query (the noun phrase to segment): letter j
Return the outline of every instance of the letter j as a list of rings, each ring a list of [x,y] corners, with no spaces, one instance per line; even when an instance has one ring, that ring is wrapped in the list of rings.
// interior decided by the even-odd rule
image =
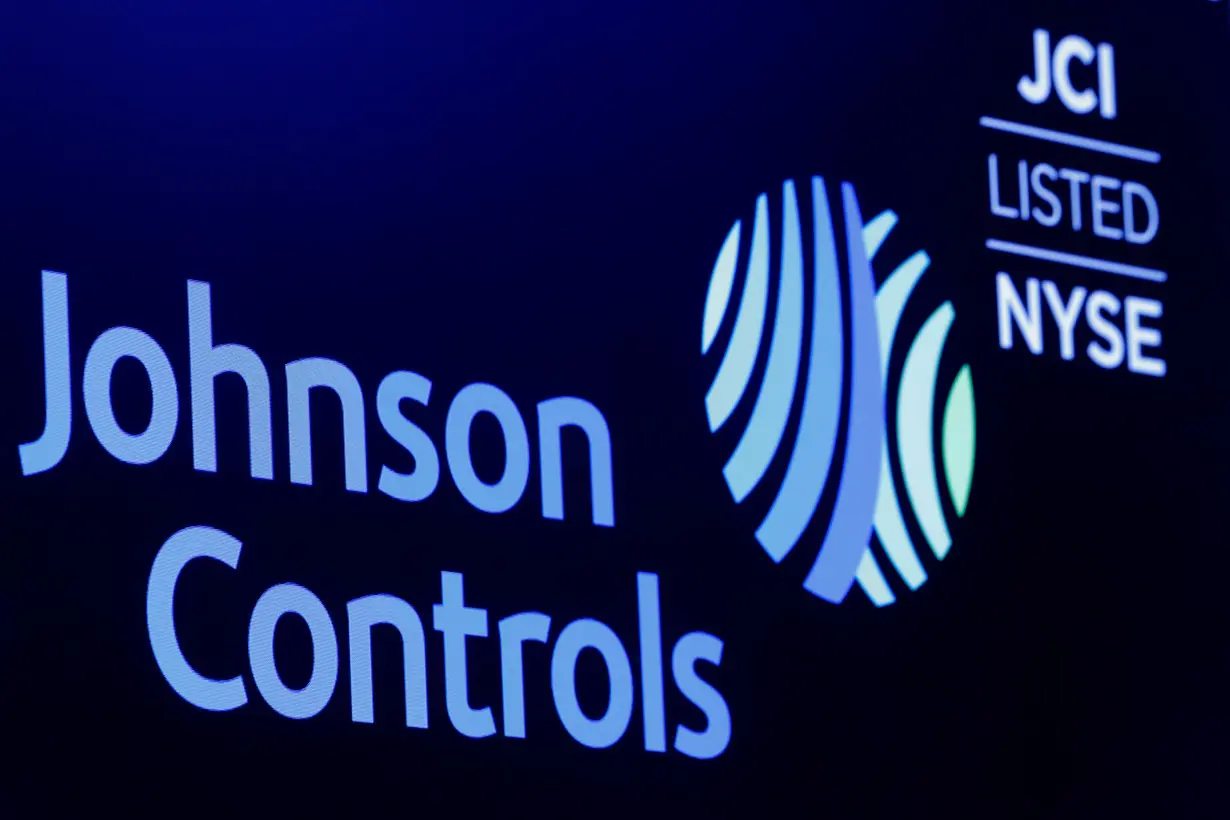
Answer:
[[[44,379],[46,414],[43,433],[37,441],[20,445],[19,452],[23,475],[30,475],[49,470],[61,461],[67,450],[71,433],[71,408],[72,404],[70,367],[67,277],[64,273],[42,271],[43,336],[44,354]]]

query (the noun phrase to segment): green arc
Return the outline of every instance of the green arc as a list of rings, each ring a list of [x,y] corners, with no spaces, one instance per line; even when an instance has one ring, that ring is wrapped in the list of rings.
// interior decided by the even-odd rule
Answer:
[[[964,517],[972,485],[976,436],[976,416],[971,374],[969,365],[965,365],[959,371],[949,392],[944,411],[942,433],[942,447],[944,470],[949,492],[958,517]]]

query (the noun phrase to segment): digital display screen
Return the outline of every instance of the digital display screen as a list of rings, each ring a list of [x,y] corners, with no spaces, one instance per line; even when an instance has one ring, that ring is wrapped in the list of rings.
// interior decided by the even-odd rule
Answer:
[[[664,816],[993,817],[1204,816],[1216,794],[1227,667],[1219,570],[1225,500],[1221,335],[1230,259],[1230,10],[1226,1],[535,3],[41,3],[10,9],[0,35],[0,217],[7,400],[0,404],[3,579],[0,589],[0,692],[13,816],[225,812],[234,816],[425,811],[460,816]]]

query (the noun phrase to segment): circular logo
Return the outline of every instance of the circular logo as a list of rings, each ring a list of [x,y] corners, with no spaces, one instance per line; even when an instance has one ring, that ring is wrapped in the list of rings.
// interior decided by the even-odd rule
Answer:
[[[735,502],[741,504],[764,482],[776,458],[785,461],[785,471],[754,537],[776,563],[796,548],[816,514],[827,484],[836,482],[835,502],[804,588],[832,604],[844,601],[855,581],[878,607],[896,600],[883,571],[890,564],[908,588],[916,591],[928,578],[906,519],[907,510],[936,560],[944,559],[953,543],[941,493],[946,491],[956,517],[964,516],[972,484],[975,449],[975,407],[970,367],[963,365],[938,401],[939,364],[956,314],[951,301],[938,305],[913,338],[897,340],[898,324],[918,282],[930,268],[930,257],[921,250],[897,265],[878,287],[872,264],[899,217],[889,210],[864,223],[853,185],[842,184],[842,225],[836,225],[823,178],[812,178],[811,291],[805,298],[805,240],[795,183],[786,181],[782,193],[781,247],[775,306],[770,316],[770,224],[768,195],[759,196],[749,238],[736,220],[720,250],[711,277],[703,315],[702,354],[720,360],[704,402],[710,430],[716,434],[748,403],[751,412],[722,471]],[[895,343],[909,344],[900,373],[889,373]],[[888,424],[887,397],[896,394],[895,425]],[[849,295],[849,328],[843,320],[843,292]],[[790,419],[798,416],[792,443],[785,441]],[[839,236],[845,245],[845,266],[838,263]],[[730,307],[737,283],[741,289],[737,310]],[[755,388],[752,380],[763,358],[763,372]],[[934,431],[937,414],[941,414],[938,441]],[[896,475],[906,491],[899,498]]]

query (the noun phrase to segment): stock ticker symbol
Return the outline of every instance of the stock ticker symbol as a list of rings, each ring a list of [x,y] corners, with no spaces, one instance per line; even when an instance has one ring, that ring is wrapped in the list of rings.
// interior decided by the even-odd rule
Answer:
[[[871,264],[899,218],[888,210],[864,224],[853,185],[841,186],[849,276],[840,274],[836,231],[823,178],[812,178],[814,283],[811,294],[810,339],[805,347],[804,236],[794,182],[783,184],[780,267],[774,314],[770,317],[770,222],[768,195],[758,197],[738,309],[728,316],[744,236],[742,221],[736,221],[722,245],[711,277],[703,314],[702,353],[708,356],[725,324],[734,322],[705,402],[710,431],[717,433],[745,400],[752,404],[750,415],[722,471],[735,502],[741,505],[761,483],[780,452],[795,405],[800,403],[796,433],[781,483],[754,537],[778,564],[797,546],[816,513],[831,472],[837,484],[834,505],[818,552],[803,585],[810,593],[835,604],[844,601],[855,580],[878,607],[897,600],[881,568],[885,557],[911,591],[928,580],[896,490],[894,467],[900,473],[912,518],[938,561],[944,559],[953,544],[937,478],[942,469],[955,516],[964,516],[974,474],[975,410],[970,367],[962,365],[947,392],[940,429],[941,468],[934,434],[939,364],[956,313],[950,301],[935,308],[911,342],[896,382],[897,408],[895,429],[889,429],[886,410],[893,348],[900,320],[918,281],[931,265],[928,255],[920,250],[898,265],[878,289]],[[845,379],[850,383],[840,475],[836,471]],[[749,386],[766,343],[767,351],[759,391],[749,396]],[[843,328],[842,288],[849,289],[850,330]],[[848,343],[850,366],[845,374],[844,347]],[[770,318],[774,327],[766,340],[765,330]],[[883,559],[872,549],[878,541]]]

